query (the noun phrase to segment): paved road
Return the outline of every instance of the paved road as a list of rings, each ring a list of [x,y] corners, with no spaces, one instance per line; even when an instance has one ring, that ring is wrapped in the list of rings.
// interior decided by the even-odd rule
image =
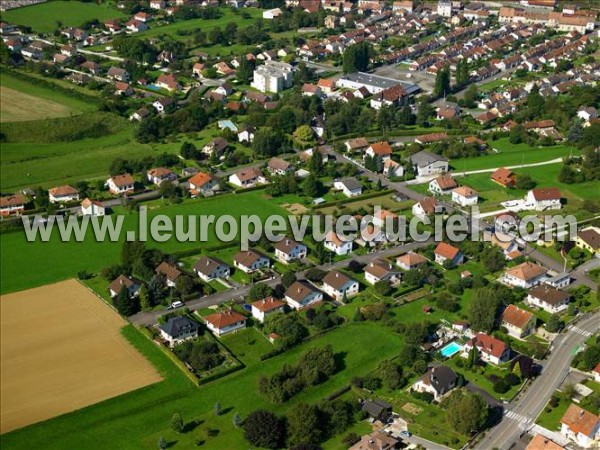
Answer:
[[[532,426],[553,393],[567,376],[571,362],[574,356],[574,350],[583,343],[593,333],[600,332],[600,311],[586,316],[564,334],[559,335],[552,344],[552,350],[549,357],[543,365],[542,373],[538,378],[534,379],[529,387],[505,412],[503,420],[496,426],[487,432],[485,438],[478,443],[475,448],[485,450],[496,448],[503,450],[509,449],[522,433]]]

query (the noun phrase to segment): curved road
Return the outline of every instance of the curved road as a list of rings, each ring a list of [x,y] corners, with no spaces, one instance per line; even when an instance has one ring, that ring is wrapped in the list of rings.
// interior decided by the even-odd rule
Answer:
[[[600,331],[600,311],[585,316],[577,324],[569,326],[566,333],[561,334],[553,341],[551,354],[543,365],[542,373],[538,378],[534,379],[526,391],[506,410],[502,421],[495,427],[487,431],[486,435],[474,448],[484,450],[496,448],[503,450],[508,450],[519,437],[534,424],[537,418],[554,392],[564,380],[569,372],[570,364],[575,354],[575,350],[586,341],[589,336]]]

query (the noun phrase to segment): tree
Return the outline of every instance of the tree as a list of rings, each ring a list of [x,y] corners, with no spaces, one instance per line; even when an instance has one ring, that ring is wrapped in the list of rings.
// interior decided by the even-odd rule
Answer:
[[[141,309],[145,311],[151,309],[153,305],[152,304],[148,291],[147,287],[144,283],[141,287],[138,295]]]
[[[479,98],[479,93],[477,85],[472,84],[465,92],[463,99],[463,103],[465,108],[472,108],[476,107],[478,98]]]
[[[400,367],[392,361],[388,360],[383,360],[378,366],[376,372],[379,377],[382,381],[383,385],[386,389],[390,391],[396,389],[401,386],[402,380],[402,371]]]
[[[232,422],[235,428],[239,428],[242,425],[243,421],[239,413],[235,413],[232,418]]]
[[[186,275],[182,275],[177,278],[175,285],[176,289],[183,295],[187,295],[193,292],[194,288],[194,280],[190,276]]]
[[[220,416],[222,412],[222,408],[220,402],[217,401],[214,406],[214,413],[216,416]]]
[[[447,66],[438,71],[435,82],[433,94],[436,97],[441,97],[446,95],[450,93],[450,86],[451,78],[449,66]]]
[[[302,125],[296,129],[293,134],[296,139],[302,143],[309,143],[314,141],[314,133],[312,129],[309,125]]]
[[[488,332],[492,330],[496,321],[496,314],[497,310],[500,305],[495,289],[486,287],[475,290],[472,301],[470,305],[468,313],[471,326],[474,330],[479,331]]]
[[[285,435],[286,431],[284,421],[270,411],[262,410],[256,410],[249,414],[243,423],[244,435],[245,439],[249,441],[253,446],[272,449],[280,448],[284,446]]]
[[[536,183],[529,174],[522,174],[518,176],[515,184],[515,188],[518,189],[529,190],[534,188],[536,184]]]
[[[492,273],[502,269],[506,263],[506,259],[501,251],[497,247],[493,247],[489,249],[481,254],[480,259],[481,262],[488,273]]]
[[[360,71],[365,71],[368,69],[371,52],[371,47],[367,40],[359,43],[352,45],[345,50],[343,54],[343,73],[350,73]]]
[[[315,175],[311,173],[305,179],[302,185],[303,191],[305,196],[312,197],[316,197],[319,193],[320,189],[319,188],[319,181]]]
[[[159,450],[163,450],[167,448],[167,443],[164,437],[161,436],[158,441],[157,445],[159,449]]]
[[[180,414],[179,413],[175,413],[172,417],[171,421],[171,425],[172,429],[178,433],[179,433],[183,432],[184,427],[184,423],[182,418]]]
[[[265,329],[270,333],[277,333],[282,338],[278,341],[283,348],[288,348],[300,342],[303,338],[307,336],[308,331],[301,322],[299,316],[296,314],[270,314],[265,320]]]
[[[377,293],[383,296],[387,296],[392,292],[392,288],[390,282],[387,280],[380,280],[375,283],[373,287]]]
[[[128,288],[123,285],[117,296],[114,301],[114,305],[117,310],[122,316],[126,317],[134,314],[139,311],[139,306],[136,298],[131,298]]]
[[[453,429],[467,436],[474,432],[480,431],[486,423],[488,415],[488,407],[485,401],[480,394],[475,394],[470,392],[465,389],[457,389],[442,401],[441,405],[446,411],[446,419]]]
[[[286,289],[290,287],[296,280],[297,279],[295,273],[290,271],[291,272],[285,272],[282,276],[281,280],[283,285]]]
[[[518,124],[511,129],[509,133],[509,142],[513,144],[518,144],[526,141],[527,137],[527,133],[525,128],[522,124]]]
[[[316,406],[305,403],[299,403],[290,410],[287,415],[289,439],[292,444],[316,444],[320,441],[323,434],[322,426],[323,422],[320,418],[319,410]]]
[[[552,314],[549,318],[548,322],[546,324],[546,330],[551,333],[555,333],[559,331],[562,328],[563,324],[560,318],[557,314]]]

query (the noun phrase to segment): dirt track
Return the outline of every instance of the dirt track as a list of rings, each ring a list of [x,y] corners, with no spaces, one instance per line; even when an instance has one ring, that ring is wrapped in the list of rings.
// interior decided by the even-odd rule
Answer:
[[[0,365],[1,369],[0,388],[0,434],[78,409],[159,381],[161,377],[151,364],[130,345],[120,334],[120,330],[126,323],[122,318],[87,289],[75,280],[70,280],[0,297]]]

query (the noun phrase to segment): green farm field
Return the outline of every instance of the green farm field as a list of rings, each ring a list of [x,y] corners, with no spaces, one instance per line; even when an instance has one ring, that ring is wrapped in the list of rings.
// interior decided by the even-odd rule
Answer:
[[[247,359],[247,368],[198,388],[185,377],[158,347],[130,325],[124,328],[123,334],[145,356],[155,365],[163,377],[163,381],[136,391],[45,422],[2,435],[0,441],[3,448],[16,449],[44,448],[49,449],[64,449],[67,441],[70,448],[100,449],[109,446],[117,448],[155,449],[159,438],[163,436],[172,448],[193,448],[197,441],[204,441],[203,449],[232,449],[249,447],[240,430],[233,427],[232,418],[236,412],[243,417],[256,408],[266,408],[282,414],[293,405],[302,402],[316,403],[349,383],[352,376],[363,376],[375,368],[380,361],[396,355],[402,339],[385,327],[369,323],[352,323],[323,335],[264,362]],[[255,393],[257,380],[260,375],[268,375],[280,370],[283,364],[293,364],[304,350],[330,344],[343,362],[343,368],[326,382],[302,392],[283,405],[274,405]],[[189,424],[187,433],[175,433],[169,424],[174,412],[181,413],[185,423],[195,422],[200,425]],[[213,409],[216,402],[220,403],[224,412],[221,416],[214,416]],[[212,430],[211,436],[207,438],[207,429]]]
[[[491,169],[507,166],[512,166],[524,164],[538,163],[568,156],[572,153],[574,155],[578,155],[581,153],[574,147],[566,146],[562,145],[549,147],[531,147],[525,144],[511,144],[506,137],[495,141],[489,141],[488,144],[491,149],[496,149],[499,153],[494,153],[484,156],[471,158],[451,159],[450,164],[456,172]]]
[[[0,290],[2,294],[38,286],[73,277],[80,271],[96,272],[105,267],[119,262],[121,244],[125,238],[125,231],[138,231],[138,214],[129,212],[122,208],[117,208],[118,213],[124,214],[123,227],[119,242],[96,242],[92,232],[87,233],[83,242],[62,242],[56,227],[49,242],[27,242],[24,231],[5,233],[0,235],[1,250],[0,255],[0,276],[3,281]],[[164,205],[159,201],[147,204],[149,208],[148,217],[150,222],[155,215],[161,214],[172,218],[178,215],[214,215],[218,217],[229,213],[237,218],[244,214],[249,215],[256,214],[263,218],[275,214],[286,215],[285,211],[274,203],[266,200],[262,190],[207,199],[188,200],[176,205]],[[148,242],[149,246],[168,252],[215,245],[219,243],[211,230],[206,243],[190,242],[178,242],[174,237],[165,243]],[[48,265],[49,261],[61,262]],[[233,201],[235,208],[231,207]]]
[[[27,121],[48,118],[64,117],[68,116],[74,112],[72,109],[65,105],[49,100],[39,98],[4,86],[0,86],[0,122],[6,122]]]
[[[102,21],[109,19],[126,18],[124,14],[116,9],[113,2],[93,3],[86,3],[78,1],[53,1],[6,11],[2,13],[3,20],[13,24],[28,26],[37,32],[46,33],[51,32],[59,28],[58,20],[62,24],[61,27],[77,27],[90,20],[95,19]]]

